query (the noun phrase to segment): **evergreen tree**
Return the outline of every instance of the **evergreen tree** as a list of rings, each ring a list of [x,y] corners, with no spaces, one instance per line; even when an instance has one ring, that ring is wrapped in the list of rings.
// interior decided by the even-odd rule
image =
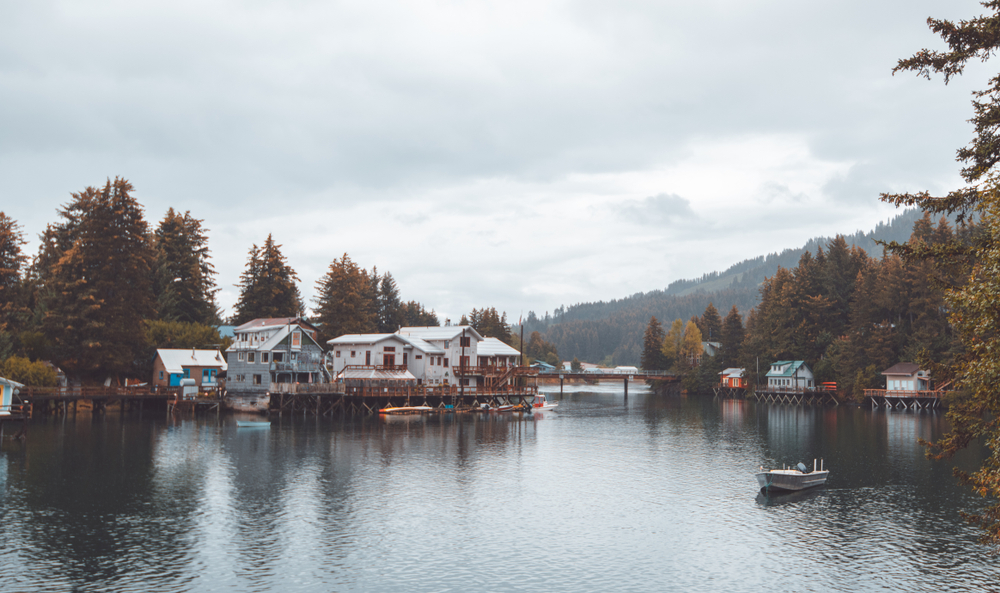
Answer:
[[[333,260],[326,275],[317,282],[316,288],[317,292],[315,316],[315,321],[320,325],[323,341],[349,334],[375,333],[378,329],[378,321],[373,314],[372,283],[368,274],[361,268],[345,253],[342,258]]]
[[[561,364],[557,351],[554,345],[544,340],[539,332],[535,331],[530,336],[528,345],[525,350],[525,355],[531,360],[540,360],[558,368]]]
[[[509,345],[513,341],[510,327],[507,322],[506,313],[500,314],[494,307],[486,308],[479,310],[474,308],[467,318],[468,324],[485,337],[494,337]]]
[[[667,370],[667,361],[662,349],[665,336],[664,330],[655,316],[650,318],[643,340],[643,349],[641,359],[641,367],[645,370]]]
[[[22,279],[22,270],[27,260],[21,248],[25,243],[20,226],[3,212],[0,212],[0,361],[12,353],[15,345],[14,335],[20,330],[28,312],[25,306],[25,296]]]
[[[50,229],[52,242],[43,244],[40,260],[51,266],[40,274],[42,296],[40,306],[44,313],[43,327],[61,367],[68,373],[90,379],[99,379],[109,376],[134,376],[144,364],[146,340],[142,322],[154,315],[155,307],[151,278],[154,259],[149,230],[140,205],[131,195],[134,188],[126,179],[115,178],[100,189],[89,187],[82,192],[72,194],[73,201],[59,212],[66,222]]]
[[[187,211],[182,215],[170,208],[154,233],[156,256],[156,274],[154,284],[158,300],[159,318],[168,321],[178,321],[211,325],[219,323],[215,295],[218,291],[213,277],[216,273],[210,259],[207,236],[201,220],[195,219]]]
[[[721,331],[722,357],[723,368],[731,368],[737,366],[740,359],[740,350],[744,337],[744,331],[743,322],[738,310],[734,305],[724,320]]]
[[[403,327],[433,327],[440,326],[440,321],[433,310],[427,311],[422,304],[415,301],[409,301],[403,305]]]
[[[270,318],[293,317],[300,316],[304,309],[300,294],[296,283],[299,279],[280,251],[281,245],[276,244],[270,233],[261,249],[256,244],[250,249],[247,266],[239,283],[240,293],[231,322],[236,326],[258,318]]]
[[[393,333],[405,324],[403,303],[400,298],[398,288],[391,274],[387,272],[381,279],[378,296],[378,333]]]
[[[714,304],[710,302],[699,320],[698,326],[701,333],[706,341],[720,341],[722,334],[722,320],[717,309],[715,308]]]

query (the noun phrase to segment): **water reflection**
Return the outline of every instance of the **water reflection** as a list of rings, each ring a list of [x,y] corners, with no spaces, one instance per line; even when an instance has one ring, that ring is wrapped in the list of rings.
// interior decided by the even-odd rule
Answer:
[[[567,389],[557,413],[541,416],[490,413],[324,419],[282,417],[265,430],[239,429],[227,416],[177,419],[84,415],[35,423],[28,444],[4,442],[0,460],[0,560],[15,590],[244,590],[248,591],[609,590],[718,590],[870,590],[873,583],[890,590],[978,589],[996,581],[997,570],[975,545],[976,532],[962,523],[957,511],[981,503],[953,483],[949,465],[926,461],[916,438],[936,438],[945,428],[942,414],[764,406],[745,401],[655,396],[630,385],[629,405],[615,389]],[[832,473],[825,488],[786,495],[760,495],[753,474],[758,466],[807,461],[821,456]],[[957,461],[971,468],[983,454],[975,449]],[[541,552],[554,559],[543,568],[527,560]]]

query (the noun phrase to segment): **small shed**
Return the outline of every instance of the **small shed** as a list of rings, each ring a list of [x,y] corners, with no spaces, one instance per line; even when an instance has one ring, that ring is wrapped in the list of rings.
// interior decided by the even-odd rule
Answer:
[[[152,384],[161,387],[180,387],[182,379],[193,379],[200,389],[214,389],[218,387],[218,374],[228,369],[226,359],[219,350],[177,349],[157,349],[157,353],[155,358]]]
[[[723,387],[738,388],[747,388],[747,382],[744,368],[733,368],[728,368],[720,372],[720,384]]]
[[[909,362],[900,362],[885,370],[881,374],[886,377],[886,391],[927,391],[931,390],[931,377],[928,371],[920,370],[919,365]]]
[[[7,379],[0,377],[0,402],[0,416],[7,416],[11,415],[11,408],[13,404],[13,395],[20,389],[24,387],[23,384]]]

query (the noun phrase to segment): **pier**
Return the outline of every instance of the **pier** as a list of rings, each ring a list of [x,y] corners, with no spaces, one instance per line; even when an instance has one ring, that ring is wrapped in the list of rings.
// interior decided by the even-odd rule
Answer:
[[[767,387],[748,391],[747,398],[760,403],[773,403],[777,404],[818,406],[829,405],[839,406],[839,402],[836,397],[836,392],[822,387],[813,389],[800,387]]]
[[[873,409],[881,407],[889,409],[936,409],[942,407],[941,399],[946,392],[941,390],[933,391],[898,390],[868,389],[864,391],[865,399],[870,401]]]
[[[537,377],[541,379],[559,379],[560,395],[563,394],[564,383],[565,379],[577,379],[598,381],[603,380],[609,380],[622,381],[626,399],[628,395],[628,385],[630,381],[642,380],[647,381],[662,381],[672,383],[679,383],[682,375],[669,371],[629,371],[609,369],[596,372],[592,370],[584,371],[544,371],[538,372]]]

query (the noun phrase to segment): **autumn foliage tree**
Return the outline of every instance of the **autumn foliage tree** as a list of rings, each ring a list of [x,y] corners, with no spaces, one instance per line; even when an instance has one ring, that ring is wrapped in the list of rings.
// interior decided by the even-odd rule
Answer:
[[[881,199],[896,204],[916,205],[930,212],[956,214],[960,223],[971,215],[978,215],[982,232],[965,240],[960,236],[940,244],[892,245],[892,249],[911,262],[931,259],[967,274],[958,274],[946,295],[947,301],[954,309],[951,320],[957,329],[965,352],[957,356],[951,368],[962,393],[949,407],[948,416],[953,429],[932,446],[930,453],[938,458],[952,455],[975,440],[983,439],[991,453],[978,470],[970,474],[956,471],[961,480],[992,503],[983,511],[968,517],[983,528],[983,542],[1000,548],[1000,422],[1000,393],[996,388],[1000,370],[1000,344],[998,338],[1000,253],[1000,190],[996,166],[1000,161],[1000,138],[997,134],[997,123],[1000,119],[1000,74],[989,79],[986,89],[974,93],[972,122],[975,134],[969,145],[958,150],[957,158],[963,164],[962,175],[968,185],[937,198],[926,192],[911,194],[884,194]],[[893,72],[914,72],[929,79],[933,73],[942,74],[945,82],[962,73],[969,60],[988,61],[1000,48],[1000,0],[982,1],[989,14],[958,22],[929,18],[929,28],[944,40],[948,47],[946,51],[921,50],[909,58],[900,60]]]
[[[155,314],[152,278],[154,258],[149,231],[142,208],[132,196],[133,187],[126,179],[116,178],[101,188],[88,187],[84,191],[72,194],[72,201],[58,212],[64,221],[49,227],[44,235],[40,260],[50,264],[40,274],[39,285],[44,331],[62,368],[68,373],[90,380],[135,375],[144,363],[146,339],[142,322]]]

